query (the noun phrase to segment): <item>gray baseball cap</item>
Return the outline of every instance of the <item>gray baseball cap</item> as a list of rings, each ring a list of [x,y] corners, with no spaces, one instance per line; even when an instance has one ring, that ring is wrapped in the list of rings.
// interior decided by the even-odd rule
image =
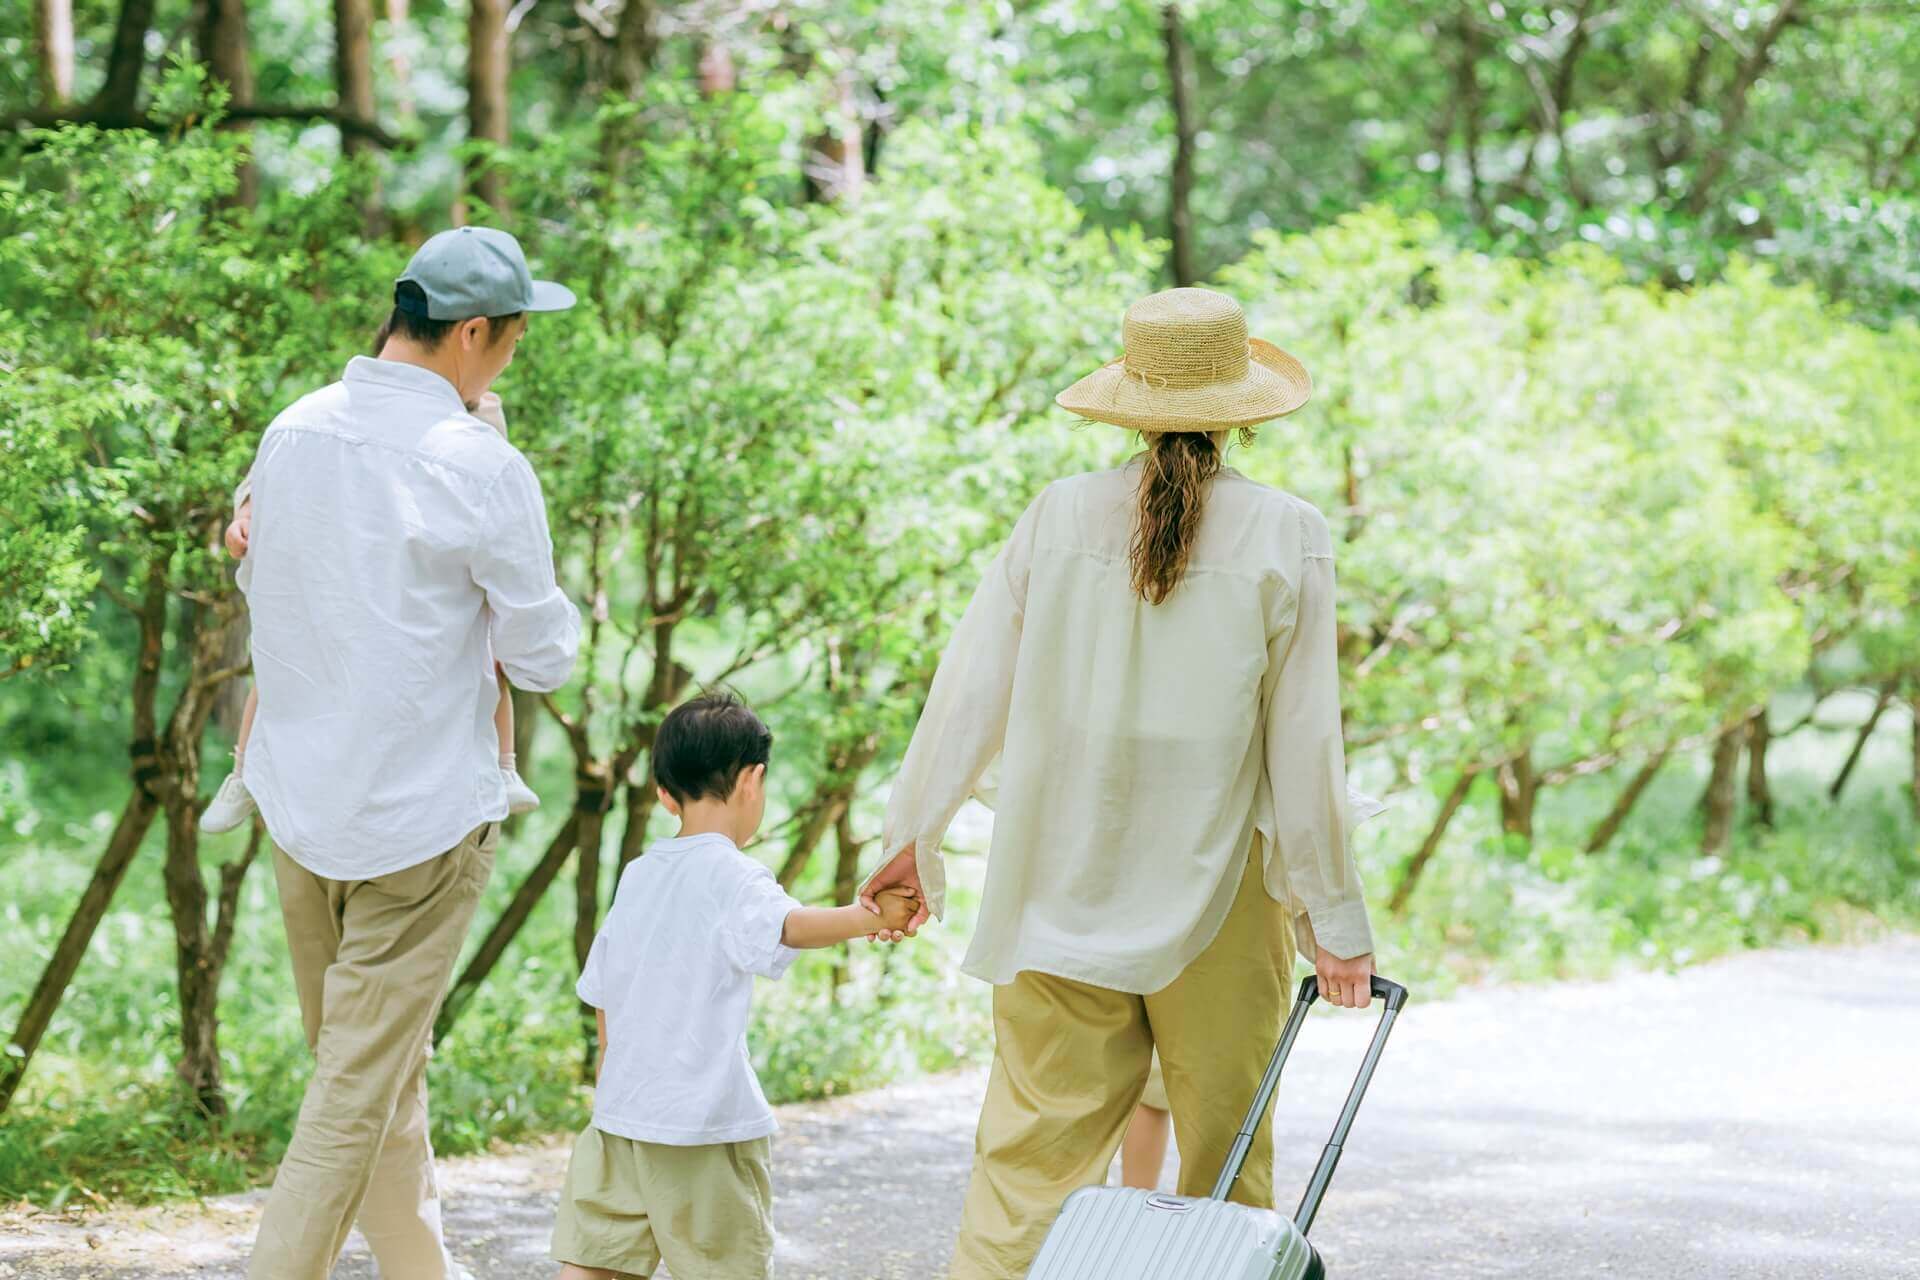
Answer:
[[[412,314],[422,314],[431,320],[454,321],[524,312],[565,310],[576,304],[574,292],[559,283],[532,279],[522,248],[512,235],[493,227],[465,226],[435,234],[418,249],[396,284],[396,305]],[[425,303],[397,288],[398,284],[410,282],[418,286]]]

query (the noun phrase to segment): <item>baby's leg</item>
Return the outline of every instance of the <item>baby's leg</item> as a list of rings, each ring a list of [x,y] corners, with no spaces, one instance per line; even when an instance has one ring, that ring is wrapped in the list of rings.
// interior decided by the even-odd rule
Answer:
[[[257,707],[258,699],[257,687],[250,687],[243,711],[235,746],[235,755],[237,760],[243,756],[248,743]]]
[[[513,767],[508,763],[515,753],[515,726],[511,692],[504,670],[496,665],[499,693],[495,717],[499,754],[502,759],[502,767]]]

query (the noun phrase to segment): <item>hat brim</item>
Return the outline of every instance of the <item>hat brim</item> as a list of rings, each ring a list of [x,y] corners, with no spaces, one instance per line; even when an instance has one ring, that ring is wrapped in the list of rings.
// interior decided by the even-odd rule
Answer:
[[[577,299],[575,294],[565,286],[552,281],[534,280],[531,285],[531,300],[524,310],[535,312],[550,312],[568,309],[576,305]]]
[[[1280,348],[1258,339],[1249,339],[1249,367],[1243,378],[1192,388],[1165,388],[1126,370],[1123,359],[1111,362],[1055,396],[1057,405],[1079,416],[1125,428],[1153,432],[1205,432],[1253,425],[1292,414],[1311,400],[1311,378],[1298,360]]]

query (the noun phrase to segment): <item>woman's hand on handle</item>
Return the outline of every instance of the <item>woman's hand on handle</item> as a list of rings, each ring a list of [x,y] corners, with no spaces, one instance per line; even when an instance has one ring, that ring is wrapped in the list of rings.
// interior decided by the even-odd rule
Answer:
[[[868,936],[870,940],[899,941],[902,936],[912,937],[929,916],[929,910],[919,878],[914,846],[910,843],[873,875],[862,889],[859,902],[870,911],[880,915],[875,895],[886,888],[899,887],[910,889],[918,900],[918,906],[903,932],[882,930]]]
[[[1336,957],[1323,946],[1317,947],[1316,972],[1321,999],[1338,1006],[1360,1009],[1367,1008],[1371,998],[1371,977],[1375,971],[1372,953],[1346,959]]]

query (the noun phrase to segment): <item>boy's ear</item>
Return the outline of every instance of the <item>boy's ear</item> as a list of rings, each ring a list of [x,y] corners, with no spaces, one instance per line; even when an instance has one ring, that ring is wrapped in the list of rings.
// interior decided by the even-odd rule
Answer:
[[[670,815],[677,818],[681,816],[680,808],[677,802],[665,788],[656,786],[657,796],[661,804]]]

